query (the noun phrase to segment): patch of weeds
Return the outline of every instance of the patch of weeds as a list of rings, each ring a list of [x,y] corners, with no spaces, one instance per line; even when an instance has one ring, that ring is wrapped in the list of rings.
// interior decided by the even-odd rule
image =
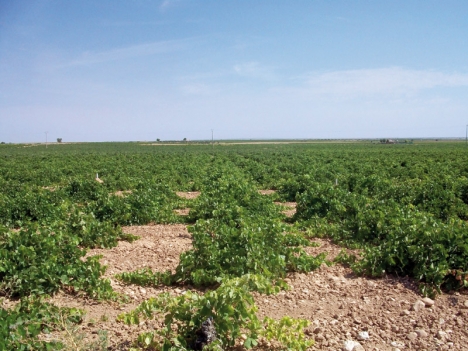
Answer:
[[[145,268],[132,272],[125,272],[115,275],[116,279],[118,279],[128,284],[134,284],[142,286],[153,286],[153,287],[161,285],[171,285],[174,281],[171,271],[161,272],[154,272],[149,268]]]
[[[255,290],[264,293],[277,293],[281,288],[266,277],[258,275],[246,275],[239,278],[226,280],[215,290],[209,291],[202,295],[189,291],[182,295],[174,297],[166,293],[161,294],[142,303],[133,311],[119,315],[118,320],[128,324],[139,324],[141,319],[153,319],[155,315],[161,314],[165,316],[164,327],[154,331],[141,334],[136,341],[134,346],[146,349],[179,350],[190,350],[195,341],[198,329],[204,321],[211,317],[217,333],[217,341],[207,349],[215,349],[231,347],[240,341],[247,348],[255,347],[258,343],[260,338],[274,341],[280,344],[283,349],[304,351],[314,343],[306,338],[303,329],[309,325],[309,321],[285,317],[278,321],[268,318],[261,321],[256,314],[257,310],[251,291]]]
[[[53,332],[63,332],[67,333],[68,328],[74,328],[81,323],[84,312],[78,309],[72,308],[60,308],[36,298],[24,298],[14,307],[10,309],[6,309],[0,308],[0,350],[53,350],[68,349],[62,340],[57,340],[53,337],[44,337],[45,335],[49,336]]]
[[[106,322],[110,319],[109,318],[106,314],[103,314],[100,318],[100,319],[102,322]]]
[[[348,250],[342,249],[338,255],[334,258],[333,262],[342,264],[348,267],[352,266],[357,260],[357,257],[353,254],[348,254],[347,251]]]
[[[130,243],[131,243],[141,238],[140,237],[140,236],[135,235],[127,233],[122,233],[119,238],[120,240],[129,242]]]

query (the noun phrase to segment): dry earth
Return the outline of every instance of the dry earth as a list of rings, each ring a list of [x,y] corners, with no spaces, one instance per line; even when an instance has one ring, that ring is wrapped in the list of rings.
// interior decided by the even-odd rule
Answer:
[[[296,212],[296,203],[294,202],[286,202],[282,203],[280,202],[276,202],[274,203],[280,206],[284,206],[286,209],[282,212],[288,217],[292,217]]]
[[[174,212],[179,215],[182,216],[188,216],[190,211],[190,208],[185,208],[181,209],[175,209]]]
[[[273,296],[255,294],[260,316],[279,318],[286,315],[310,320],[311,326],[305,331],[317,342],[310,350],[393,350],[468,350],[468,296],[466,292],[440,295],[434,301],[422,298],[412,280],[405,277],[388,276],[383,279],[371,279],[354,275],[350,269],[340,265],[324,266],[308,274],[290,274],[287,279],[292,289]],[[79,307],[87,312],[84,323],[68,334],[69,343],[75,350],[79,335],[85,335],[84,343],[98,338],[98,331],[106,330],[111,350],[126,350],[140,332],[160,327],[157,321],[142,322],[140,326],[126,326],[114,320],[120,313],[132,310],[141,302],[162,292],[168,292],[177,295],[192,287],[176,287],[144,288],[133,285],[124,285],[112,278],[114,274],[146,267],[159,271],[174,270],[178,264],[179,254],[191,248],[191,238],[185,225],[149,225],[143,226],[124,227],[124,232],[140,236],[134,243],[120,242],[116,248],[90,250],[88,255],[102,255],[101,262],[108,266],[106,276],[110,279],[115,290],[131,296],[131,302],[124,304],[99,302],[59,293],[50,300],[61,306]],[[325,251],[331,261],[342,248],[325,239],[314,239],[320,246],[307,248],[308,253],[315,255]],[[11,305],[11,301],[3,300],[5,306]],[[198,193],[190,193],[193,199]],[[294,208],[294,202],[287,206]]]
[[[200,192],[196,191],[192,192],[176,192],[177,195],[182,198],[190,200],[196,199],[200,194]],[[174,212],[179,215],[182,216],[188,216],[190,211],[190,208],[185,208],[181,209],[175,209]]]
[[[113,195],[121,197],[124,197],[132,193],[132,191],[130,190],[121,190],[114,192]]]
[[[277,191],[273,190],[258,190],[258,193],[262,195],[270,195],[275,193]]]
[[[182,198],[189,199],[193,199],[197,198],[200,194],[200,192],[196,191],[192,191],[194,192],[176,192],[177,195]]]
[[[255,295],[260,315],[278,318],[286,315],[310,320],[312,324],[306,332],[317,341],[312,350],[342,350],[345,341],[359,342],[362,348],[355,346],[354,350],[459,350],[468,350],[468,295],[458,293],[440,295],[433,301],[422,299],[414,283],[409,278],[389,276],[384,279],[371,279],[355,276],[350,269],[339,265],[325,266],[308,274],[292,274],[287,278],[291,286],[291,291],[282,292],[275,296]],[[122,242],[115,248],[107,250],[91,250],[88,255],[103,254],[101,262],[108,265],[107,277],[112,278],[113,274],[148,266],[154,270],[163,271],[169,269],[174,270],[178,263],[178,255],[191,247],[191,238],[184,225],[151,225],[125,228],[125,232],[142,237],[133,243]],[[135,308],[139,302],[164,291],[179,294],[189,287],[142,288],[134,285],[125,286],[113,280],[113,286],[117,291],[131,295],[133,302],[123,305],[100,303],[61,294],[53,298],[53,302],[62,305],[84,308],[88,313],[81,332],[96,336],[98,330],[107,330],[113,350],[125,350],[139,332],[159,327],[154,321],[130,328],[114,321],[117,315]],[[342,249],[325,239],[313,239],[321,246],[306,248],[309,254],[327,252],[332,260]]]

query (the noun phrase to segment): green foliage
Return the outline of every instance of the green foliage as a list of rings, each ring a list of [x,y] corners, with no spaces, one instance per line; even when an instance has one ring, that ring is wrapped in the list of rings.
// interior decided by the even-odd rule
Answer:
[[[108,280],[103,280],[99,278],[105,269],[99,264],[98,257],[90,257],[82,261],[85,252],[77,246],[81,242],[79,238],[59,229],[54,231],[50,228],[32,225],[17,232],[11,231],[5,231],[0,234],[0,289],[3,294],[18,296],[50,294],[54,293],[63,287],[77,291],[83,291],[94,297],[101,298],[109,298],[115,296]]]
[[[333,261],[333,262],[338,263],[340,263],[346,266],[349,266],[355,263],[357,259],[355,255],[351,254],[348,254],[346,250],[344,249],[342,249],[338,255],[337,255]]]
[[[182,254],[176,275],[178,281],[187,281],[199,285],[212,285],[226,277],[238,277],[248,273],[262,274],[268,277],[284,277],[288,271],[310,271],[321,265],[325,261],[325,256],[321,255],[317,257],[309,256],[305,253],[301,246],[309,243],[298,234],[293,234],[286,232],[286,227],[278,221],[263,217],[252,218],[248,217],[238,218],[236,227],[215,220],[199,221],[189,229],[193,236],[193,249]]]
[[[76,324],[82,321],[83,311],[73,308],[59,308],[50,304],[37,299],[25,298],[20,301],[16,306],[11,309],[6,309],[0,308],[0,350],[54,350],[63,349],[64,345],[58,341],[45,342],[37,337],[42,333],[47,334],[57,330],[63,330],[65,323]]]
[[[313,345],[313,341],[306,338],[303,331],[310,323],[308,320],[295,319],[286,316],[279,320],[275,320],[271,318],[267,317],[263,320],[264,328],[259,334],[267,340],[276,340],[283,346],[282,349],[298,351],[304,351]],[[244,344],[248,349],[250,345],[254,345],[255,340],[247,339]]]
[[[234,174],[222,163],[214,172],[209,172],[204,183],[204,191],[196,201],[193,211],[196,223],[188,228],[193,238],[193,249],[181,254],[179,264],[174,275],[170,277],[168,273],[154,273],[149,270],[120,274],[118,278],[127,282],[138,282],[144,285],[156,285],[162,283],[192,283],[198,286],[210,286],[218,284],[225,278],[238,277],[247,274],[261,274],[270,278],[280,278],[285,276],[288,271],[310,271],[320,266],[325,260],[325,254],[314,257],[306,254],[302,247],[310,244],[300,233],[291,233],[292,229],[281,222],[281,216],[277,207],[267,198],[259,194],[247,177],[243,177],[242,173]]]
[[[67,211],[67,206],[66,201],[62,192],[53,192],[49,190],[27,184],[25,185],[15,181],[5,183],[0,196],[0,224],[8,226],[20,226],[30,221],[45,222],[51,219],[65,218]]]
[[[385,223],[385,238],[379,245],[366,247],[364,259],[356,263],[353,267],[356,271],[374,276],[380,276],[386,273],[397,273],[401,275],[410,275],[420,281],[423,294],[434,294],[434,290],[440,292],[440,288],[456,289],[468,286],[468,281],[464,272],[468,271],[468,227],[464,221],[456,220],[448,224],[442,223],[429,216],[416,212],[398,219],[398,223],[395,223],[396,217],[389,223]]]
[[[279,196],[285,201],[296,201],[296,194],[301,194],[308,189],[308,188],[313,181],[313,178],[308,174],[301,176],[296,177],[298,178],[293,178],[283,179],[279,187],[278,192]]]
[[[281,217],[278,210],[269,198],[259,194],[255,185],[249,177],[239,170],[236,171],[230,164],[221,164],[215,166],[216,168],[210,169],[202,184],[202,193],[195,201],[190,212],[190,220],[195,221],[201,219],[217,219],[226,223],[234,224],[239,217],[250,216],[259,216],[275,218]]]
[[[174,278],[171,271],[161,272],[154,272],[148,268],[143,268],[143,269],[131,272],[124,272],[116,275],[115,277],[120,280],[128,284],[136,284],[142,286],[149,286],[170,285],[174,282]]]
[[[135,190],[124,196],[110,195],[102,196],[95,202],[90,203],[91,210],[99,220],[106,221],[110,221],[116,224],[127,225],[146,224],[152,222],[165,223],[169,223],[177,221],[177,217],[173,211],[180,201],[169,187],[161,184],[151,183],[137,184]]]
[[[65,226],[64,230],[69,230],[70,234],[80,239],[79,240],[78,245],[89,248],[108,248],[115,247],[119,239],[128,238],[133,241],[133,237],[124,236],[120,227],[114,225],[108,221],[100,221],[96,219],[93,213],[85,213],[75,208],[71,214]]]
[[[310,242],[297,233],[290,233],[291,229],[281,222],[282,217],[277,207],[266,197],[259,194],[249,179],[240,173],[236,174],[230,170],[227,165],[221,165],[216,171],[210,172],[204,184],[204,191],[194,205],[192,218],[198,221],[188,228],[193,237],[193,249],[182,254],[176,274],[176,281],[192,282],[196,285],[212,285],[220,282],[227,277],[239,277],[247,273],[260,274],[272,278],[284,277],[288,271],[310,271],[318,267],[325,259],[324,254],[317,257],[308,256],[303,249]]]
[[[107,195],[106,188],[92,178],[86,180],[72,179],[64,188],[64,192],[73,199],[78,202],[83,202],[96,201],[102,197]]]
[[[192,223],[193,249],[183,254],[175,274],[145,270],[122,274],[118,277],[126,282],[147,285],[186,283],[228,289],[227,280],[254,273],[275,281],[275,290],[288,271],[309,271],[324,262],[324,256],[307,256],[302,248],[310,243],[298,231],[298,227],[308,237],[328,237],[348,247],[364,249],[360,261],[342,252],[335,261],[351,265],[356,272],[378,277],[387,272],[411,276],[420,282],[423,293],[431,294],[441,289],[456,289],[468,286],[468,231],[466,227],[468,216],[468,154],[465,146],[454,143],[417,143],[405,145],[353,144],[234,145],[213,148],[209,145],[163,146],[154,147],[133,143],[90,143],[44,148],[4,145],[0,151],[0,286],[4,294],[19,295],[52,293],[60,289],[72,292],[83,292],[97,298],[117,298],[108,281],[100,279],[104,270],[96,258],[83,259],[85,248],[107,248],[115,246],[119,240],[135,240],[134,236],[122,233],[121,225],[156,223]],[[245,340],[245,346],[253,346],[268,325],[283,332],[275,336],[285,348],[302,349],[294,343],[295,321],[264,321],[265,329],[256,329],[258,335]],[[166,343],[168,348],[181,348],[188,342],[175,331],[166,330],[167,334],[140,336],[140,345]],[[286,226],[280,207],[273,204],[273,199],[297,202],[297,213],[290,221],[294,226]],[[172,305],[171,311],[178,311],[179,306],[196,306],[195,311],[203,311],[202,297],[190,294]],[[203,192],[196,200],[181,200],[174,191],[195,191]],[[189,218],[177,216],[173,209],[191,207]],[[256,189],[277,189],[275,196],[261,196]],[[172,325],[188,323],[185,315],[174,315]],[[208,314],[196,312],[190,331]],[[104,183],[93,180],[97,172]],[[223,346],[232,341],[227,334]],[[173,337],[168,344],[165,337]],[[224,298],[222,294],[212,300]]]
[[[339,260],[348,261],[356,272],[373,276],[381,276],[386,273],[395,273],[414,277],[420,282],[423,293],[432,294],[441,288],[454,289],[465,287],[467,283],[465,278],[454,279],[452,271],[464,272],[468,270],[468,229],[466,223],[455,216],[444,221],[439,216],[421,210],[419,205],[397,203],[394,199],[381,200],[367,197],[361,194],[347,193],[339,189],[325,188],[325,195],[322,187],[316,187],[298,196],[298,218],[304,218],[303,227],[316,227],[314,231],[321,230],[334,239],[351,247],[360,247],[365,249],[361,260],[354,263],[350,262],[348,257],[342,256]],[[458,274],[459,278],[465,274]]]
[[[244,346],[250,348],[256,345],[260,336],[277,341],[290,349],[305,350],[311,343],[305,339],[302,330],[307,325],[307,321],[296,321],[288,318],[278,322],[267,319],[264,325],[258,318],[256,314],[257,309],[250,291],[255,290],[266,292],[277,292],[279,288],[274,285],[264,277],[256,275],[247,275],[242,277],[224,281],[216,290],[209,291],[202,295],[189,291],[180,296],[172,297],[168,294],[162,294],[155,298],[151,298],[138,306],[134,311],[120,315],[118,319],[128,324],[138,324],[141,318],[154,318],[157,314],[161,313],[165,316],[164,327],[151,333],[142,334],[138,339],[136,346],[149,349],[154,348],[164,350],[187,350],[194,341],[196,331],[208,317],[213,317],[219,340],[217,344],[224,347],[233,346],[242,335],[246,334]]]

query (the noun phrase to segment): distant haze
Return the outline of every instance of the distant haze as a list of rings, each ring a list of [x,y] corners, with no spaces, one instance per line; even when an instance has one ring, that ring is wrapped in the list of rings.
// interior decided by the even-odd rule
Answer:
[[[70,1],[50,0],[0,1],[0,142],[41,142],[60,138],[65,142],[80,141],[98,141],[210,139],[213,128],[215,139],[464,137],[468,118],[468,1],[397,1],[235,0],[169,0],[159,1],[137,0]]]

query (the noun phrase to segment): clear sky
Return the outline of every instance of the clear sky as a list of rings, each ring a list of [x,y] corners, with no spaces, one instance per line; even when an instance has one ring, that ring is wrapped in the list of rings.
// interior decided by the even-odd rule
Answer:
[[[0,142],[44,142],[46,130],[49,141],[61,137],[65,141],[98,141],[210,139],[213,128],[215,139],[304,138],[464,137],[468,118],[468,1],[400,0],[283,0],[11,0],[0,0]]]

